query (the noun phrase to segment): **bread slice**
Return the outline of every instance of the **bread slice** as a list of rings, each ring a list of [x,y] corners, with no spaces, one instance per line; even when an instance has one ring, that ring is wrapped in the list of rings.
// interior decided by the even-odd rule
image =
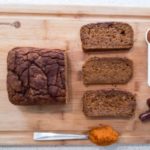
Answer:
[[[128,82],[131,78],[133,74],[133,65],[132,61],[126,58],[113,57],[109,58],[92,57],[88,60],[86,61],[82,68],[83,80],[84,84],[124,84]]]
[[[120,22],[107,22],[103,23],[94,23],[85,25],[81,27],[80,33],[82,45],[84,51],[87,52],[91,50],[111,50],[124,49],[128,49],[132,48],[133,44],[133,30],[131,26],[129,24]]]
[[[133,116],[136,106],[136,100],[134,95],[129,92],[125,91],[115,90],[110,89],[112,90],[103,90],[91,91],[87,91],[84,93],[83,100],[83,110],[86,116],[93,117],[111,117],[128,118],[132,116]]]

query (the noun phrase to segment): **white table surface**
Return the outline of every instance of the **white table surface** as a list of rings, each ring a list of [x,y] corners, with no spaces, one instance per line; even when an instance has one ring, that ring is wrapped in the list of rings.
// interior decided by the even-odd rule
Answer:
[[[38,5],[49,4],[54,5],[52,4],[58,5],[56,4],[67,5],[90,5],[109,6],[122,6],[135,7],[150,8],[150,0],[0,0],[0,6],[1,4],[10,5],[17,5],[22,4],[27,5],[31,4]],[[148,144],[143,144],[129,145],[125,145],[117,144],[107,147],[88,146],[21,146],[23,147],[17,146],[10,146],[4,145],[6,146],[0,146],[0,150],[50,150],[48,149],[55,150],[150,150],[150,145]]]
[[[66,5],[66,4],[73,5],[100,5],[113,6],[111,5],[116,6],[120,6],[141,7],[150,7],[150,0],[0,0],[0,4],[14,4],[12,5],[27,4],[25,5],[32,4],[38,5],[45,4],[57,4],[61,5],[59,4]]]

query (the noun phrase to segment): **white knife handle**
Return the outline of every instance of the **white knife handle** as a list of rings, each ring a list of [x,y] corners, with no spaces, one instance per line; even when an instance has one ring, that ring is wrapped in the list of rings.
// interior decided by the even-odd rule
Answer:
[[[148,44],[148,59],[147,57],[148,61],[148,65],[147,63],[148,67],[148,86],[150,86],[150,44]]]
[[[34,140],[40,141],[55,140],[79,140],[77,139],[83,140],[88,139],[88,136],[83,134],[68,134],[58,133],[44,132],[34,132],[33,137]]]

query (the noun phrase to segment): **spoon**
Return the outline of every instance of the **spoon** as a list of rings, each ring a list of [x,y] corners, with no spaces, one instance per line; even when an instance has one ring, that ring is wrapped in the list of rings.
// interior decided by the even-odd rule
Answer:
[[[149,28],[146,32],[146,34],[145,39],[148,45],[148,54],[147,52],[148,60],[148,86],[150,86],[150,30]]]
[[[107,146],[112,144],[118,141],[119,133],[112,128],[111,126],[102,125],[98,127],[94,127],[93,129],[89,130],[87,134],[70,134],[60,133],[44,132],[34,132],[33,136],[33,140],[38,141],[59,140],[85,140],[89,139],[92,142],[98,145],[103,146]]]

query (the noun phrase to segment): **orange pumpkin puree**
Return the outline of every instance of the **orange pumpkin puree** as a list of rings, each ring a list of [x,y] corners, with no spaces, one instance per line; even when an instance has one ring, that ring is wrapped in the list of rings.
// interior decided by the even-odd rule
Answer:
[[[101,146],[105,146],[110,145],[114,143],[118,140],[119,134],[118,132],[113,129],[113,128],[109,126],[104,126],[104,125],[99,127],[93,128],[93,129],[89,131],[89,139],[94,143]]]

